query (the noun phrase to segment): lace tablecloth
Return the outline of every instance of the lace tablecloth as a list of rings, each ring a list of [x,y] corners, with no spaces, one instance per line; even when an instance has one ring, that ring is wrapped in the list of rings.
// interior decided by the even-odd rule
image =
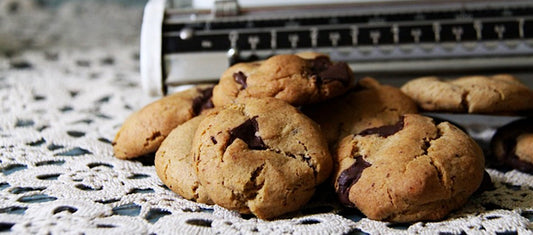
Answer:
[[[357,212],[340,207],[327,190],[321,190],[304,209],[274,221],[263,221],[251,216],[244,216],[217,206],[210,206],[185,200],[167,189],[158,178],[150,158],[139,161],[120,160],[113,157],[111,142],[117,130],[128,115],[154,99],[146,95],[139,86],[138,49],[134,46],[107,46],[97,50],[85,50],[51,49],[47,51],[29,51],[16,58],[0,58],[0,231],[16,234],[36,233],[41,234],[85,233],[90,234],[165,234],[188,233],[253,234],[292,233],[298,234],[425,233],[459,234],[464,233],[531,234],[533,227],[533,176],[515,171],[504,172],[488,169],[496,188],[474,196],[466,206],[450,215],[446,220],[438,222],[420,222],[412,224],[392,224],[370,220]]]

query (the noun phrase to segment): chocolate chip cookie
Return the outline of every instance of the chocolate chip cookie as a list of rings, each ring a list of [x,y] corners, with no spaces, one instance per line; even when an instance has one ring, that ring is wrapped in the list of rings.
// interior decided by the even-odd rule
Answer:
[[[469,136],[456,127],[446,122],[435,124],[431,118],[415,114],[405,114],[396,124],[366,129],[357,134],[345,137],[339,144],[334,155],[334,160],[336,164],[335,175],[335,188],[341,202],[352,207],[356,207],[370,219],[394,222],[409,222],[425,220],[440,220],[452,211],[462,206],[481,184],[484,173],[484,157],[481,149]]]
[[[116,157],[122,159],[132,159],[150,153],[154,153],[168,134],[178,125],[200,114],[203,110],[212,108],[213,104],[211,100],[213,85],[201,85],[164,97],[149,104],[131,115],[126,119],[117,133],[113,142],[113,149]]]
[[[204,188],[197,179],[196,165],[191,151],[192,144],[192,140],[195,134],[199,124],[204,119],[206,115],[200,115],[189,120],[172,130],[162,143],[156,153],[154,163],[157,174],[162,181],[169,189],[187,199],[202,203],[214,204],[209,198]]]
[[[511,75],[497,75],[493,76],[470,76],[449,80],[442,80],[436,77],[425,77],[412,80],[408,82],[401,87],[402,91],[415,100],[422,109],[430,111],[456,112],[463,113],[502,113],[520,111],[533,109],[533,91]]]
[[[321,134],[318,125],[289,104],[279,99],[267,97],[268,98],[249,98],[241,99],[220,111],[209,114],[200,124],[193,141],[193,152],[197,166],[199,181],[205,188],[209,197],[217,204],[223,207],[243,213],[252,213],[262,219],[270,219],[289,212],[297,210],[309,200],[313,194],[316,186],[328,178],[332,169],[332,159],[329,153],[325,139]]]
[[[213,95],[213,101],[216,106],[221,106],[233,103],[237,97],[253,97],[257,98],[266,97],[274,97],[285,101],[296,106],[313,103],[334,97],[344,93],[353,85],[355,79],[352,71],[346,63],[342,62],[333,62],[325,55],[314,53],[277,55],[263,61],[237,64],[225,71],[221,77],[218,85],[214,88]]]
[[[357,133],[368,128],[392,124],[396,123],[401,115],[409,113],[417,113],[417,107],[414,101],[397,88],[386,85],[382,85],[374,79],[368,77],[360,80],[357,84],[356,88],[339,97],[318,104],[303,107],[303,112],[309,116],[319,124],[330,146],[334,145],[337,141],[348,135]]]
[[[491,160],[495,161],[496,167],[516,169],[520,171],[532,174],[533,172],[533,118],[524,118],[512,122],[499,128],[494,135],[491,141],[491,145],[493,158]]]

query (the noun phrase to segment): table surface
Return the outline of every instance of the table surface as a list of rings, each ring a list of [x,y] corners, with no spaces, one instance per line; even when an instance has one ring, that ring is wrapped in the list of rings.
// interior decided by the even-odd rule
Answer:
[[[140,87],[138,52],[137,46],[109,45],[98,49],[52,49],[26,52],[15,58],[0,57],[0,231],[14,234],[35,233],[96,233],[161,234],[181,232],[192,233],[299,233],[303,234],[390,233],[398,234],[425,233],[485,233],[532,234],[533,204],[533,179],[531,175],[515,171],[504,172],[488,169],[496,188],[472,197],[466,205],[442,221],[407,224],[393,224],[370,220],[355,211],[340,207],[329,193],[320,193],[300,211],[272,221],[263,221],[251,216],[244,216],[217,206],[204,205],[185,200],[167,189],[158,178],[149,158],[137,161],[118,160],[113,156],[111,142],[117,130],[128,115],[156,98],[146,96]]]

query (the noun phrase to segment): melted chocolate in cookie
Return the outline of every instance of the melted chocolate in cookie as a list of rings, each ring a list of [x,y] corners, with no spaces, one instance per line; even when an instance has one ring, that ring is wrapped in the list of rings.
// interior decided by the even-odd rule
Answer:
[[[387,137],[396,133],[403,129],[404,125],[404,116],[402,116],[399,121],[395,124],[393,125],[389,125],[373,128],[371,128],[364,130],[357,135],[359,135],[363,136],[377,134],[381,137]]]
[[[256,135],[258,131],[258,124],[256,120],[257,116],[249,119],[240,125],[231,130],[230,131],[230,138],[228,142],[228,146],[237,138],[243,140],[247,144],[250,149],[259,150],[263,150],[267,148],[263,141],[261,137]]]
[[[339,81],[344,84],[342,85],[347,85],[350,81],[350,76],[349,69],[350,69],[347,64],[342,62],[339,62],[332,65],[325,70],[319,73],[318,76],[321,78],[323,82],[327,83],[331,81]]]
[[[320,56],[311,60],[312,66],[311,64],[311,68],[314,73],[318,73],[325,70],[332,64],[328,57],[324,56]]]
[[[193,100],[193,104],[192,107],[194,116],[196,116],[200,114],[203,110],[209,109],[214,107],[214,106],[211,99],[212,95],[213,88],[211,86],[210,88],[202,89],[198,89],[198,91],[202,94]]]
[[[350,82],[351,78],[349,71],[350,69],[346,63],[342,62],[338,62],[333,64],[328,58],[324,56],[320,56],[312,60],[312,64],[311,69],[313,74],[316,75],[316,81],[317,85],[321,85],[323,83],[327,83],[333,81],[338,81],[342,83],[346,86]]]
[[[247,77],[243,72],[239,71],[239,72],[233,74],[234,80],[241,85],[241,90],[247,88]]]
[[[362,156],[356,156],[354,164],[353,164],[342,172],[337,180],[338,186],[337,193],[341,202],[346,205],[354,207],[355,206],[349,199],[349,191],[352,186],[359,180],[364,169],[371,166],[370,162],[365,161]]]

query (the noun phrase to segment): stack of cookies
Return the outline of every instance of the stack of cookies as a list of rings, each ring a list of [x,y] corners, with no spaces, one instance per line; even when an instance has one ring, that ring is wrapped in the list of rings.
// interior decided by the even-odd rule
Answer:
[[[347,63],[331,61],[326,55],[315,53],[303,53],[292,55],[277,55],[263,61],[237,64],[224,71],[217,85],[200,85],[165,97],[132,114],[124,123],[113,142],[115,156],[122,159],[131,159],[155,152],[155,168],[162,182],[183,198],[206,204],[215,204],[263,219],[273,219],[287,213],[296,211],[308,202],[319,185],[325,183],[334,186],[340,202],[348,207],[357,208],[371,219],[395,222],[407,222],[442,219],[452,211],[462,206],[480,185],[483,179],[485,161],[480,147],[463,131],[450,123],[417,114],[422,105],[409,91],[417,89],[400,89],[382,84],[371,78],[364,78],[357,81]],[[462,100],[459,106],[466,107]]]

